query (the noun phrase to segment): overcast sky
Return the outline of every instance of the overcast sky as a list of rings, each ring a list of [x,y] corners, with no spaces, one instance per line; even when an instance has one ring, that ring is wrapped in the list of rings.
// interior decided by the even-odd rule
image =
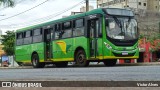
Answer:
[[[7,31],[7,30],[11,30],[16,29],[21,27],[25,27],[36,23],[42,23],[40,22],[56,19],[61,18],[63,16],[68,16],[73,11],[77,12],[80,11],[80,7],[84,6],[86,4],[81,4],[77,5],[76,4],[80,2],[84,0],[49,0],[43,4],[33,9],[22,14],[16,16],[12,18],[6,19],[7,18],[12,16],[18,14],[38,5],[47,0],[16,0],[17,2],[16,6],[12,8],[7,8],[1,7],[0,10],[0,31],[1,29],[3,33]],[[76,7],[68,11],[67,12],[57,16],[56,18],[55,15],[55,14],[66,9],[68,9],[74,6],[75,4]],[[96,0],[91,0],[90,3],[90,5],[94,6],[95,9],[96,7]],[[44,17],[48,17],[46,16],[50,16],[49,19],[44,19]]]

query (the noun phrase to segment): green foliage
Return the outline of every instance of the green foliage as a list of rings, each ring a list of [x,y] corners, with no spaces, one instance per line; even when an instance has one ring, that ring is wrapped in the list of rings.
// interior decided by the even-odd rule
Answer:
[[[160,41],[156,46],[156,50],[159,50],[160,45]]]
[[[153,44],[155,44],[154,41],[160,39],[160,34],[158,33],[156,34],[155,34],[149,37],[149,40],[148,41],[152,44],[150,45],[154,45],[155,47],[155,48],[151,50],[153,52],[159,50],[160,44],[160,42],[159,42],[155,45]]]
[[[160,39],[160,34],[158,33],[157,35],[157,39]]]
[[[145,37],[145,35],[144,34],[140,34],[139,37],[139,39],[141,39]]]
[[[2,35],[2,39],[3,37],[2,41],[2,45],[4,45],[3,49],[6,53],[8,55],[14,55],[14,51],[15,39],[15,32],[13,31],[8,31],[7,30],[6,35]]]
[[[139,35],[139,39],[141,39],[146,38],[146,42],[150,42],[152,46],[153,44],[155,47],[156,48],[150,48],[150,52],[152,52],[156,51],[160,49],[159,46],[160,48],[160,42],[159,42],[155,45],[154,45],[155,43],[154,42],[159,39],[160,39],[160,34],[159,33],[153,34],[149,36],[142,34]]]

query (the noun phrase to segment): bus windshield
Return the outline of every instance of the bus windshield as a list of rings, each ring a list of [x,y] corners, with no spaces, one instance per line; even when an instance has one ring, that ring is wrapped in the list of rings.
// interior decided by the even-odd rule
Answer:
[[[106,24],[107,22],[106,27],[107,36],[113,39],[126,40],[131,40],[136,39],[138,38],[137,23],[135,19],[128,17],[118,17],[114,16],[110,18],[108,18],[110,19],[106,18]]]

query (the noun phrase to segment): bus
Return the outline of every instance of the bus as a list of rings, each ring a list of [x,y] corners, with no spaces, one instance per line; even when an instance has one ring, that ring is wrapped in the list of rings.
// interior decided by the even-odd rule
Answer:
[[[137,23],[135,19],[134,14],[131,10],[127,9],[111,8],[99,8],[94,10],[79,14],[70,16],[40,24],[35,25],[20,29],[16,30],[16,38],[15,55],[17,63],[32,63],[34,68],[43,68],[45,65],[50,63],[55,64],[56,67],[67,67],[68,62],[74,62],[76,66],[84,67],[89,66],[89,62],[103,62],[107,66],[112,66],[116,65],[117,59],[136,59],[139,57],[138,44],[138,34]]]

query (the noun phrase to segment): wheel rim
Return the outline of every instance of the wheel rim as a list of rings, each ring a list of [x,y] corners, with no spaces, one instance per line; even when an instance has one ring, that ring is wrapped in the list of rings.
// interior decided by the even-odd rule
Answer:
[[[36,66],[37,64],[37,58],[35,56],[33,59],[33,65]]]
[[[85,59],[85,58],[84,54],[80,53],[78,56],[78,58],[77,58],[79,63],[83,63]]]

